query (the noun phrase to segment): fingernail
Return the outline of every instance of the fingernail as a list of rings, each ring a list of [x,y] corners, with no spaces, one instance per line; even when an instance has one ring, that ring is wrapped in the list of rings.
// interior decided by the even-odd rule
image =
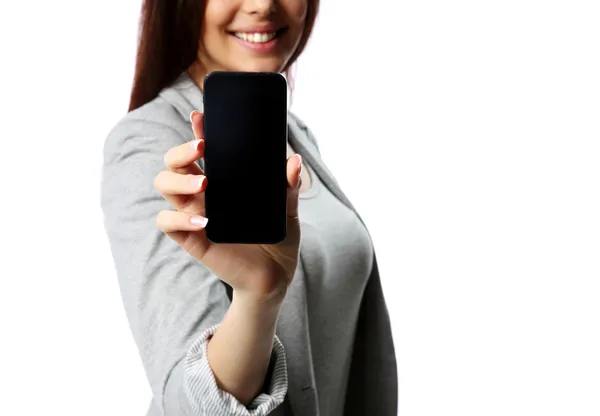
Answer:
[[[200,146],[203,141],[202,139],[197,139],[190,142],[190,148],[192,152],[196,152],[200,150]]]
[[[206,177],[204,176],[199,177],[201,178],[195,177],[190,178],[190,183],[193,187],[197,188],[201,188],[203,186],[206,179]]]
[[[302,167],[302,157],[299,153],[298,155],[299,157],[299,161],[298,166],[300,170]]]
[[[198,110],[193,110],[190,114],[189,118],[191,123],[193,123],[193,116],[195,113],[199,113]]]
[[[195,226],[198,226],[203,227],[207,225],[208,219],[204,217],[198,216],[194,216],[190,217],[190,223]]]

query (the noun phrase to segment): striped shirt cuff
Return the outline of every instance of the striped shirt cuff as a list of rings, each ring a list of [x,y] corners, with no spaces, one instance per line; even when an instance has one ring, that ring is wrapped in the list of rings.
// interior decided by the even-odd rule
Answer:
[[[271,380],[267,382],[268,388],[266,393],[261,393],[246,407],[231,394],[219,388],[207,358],[207,347],[209,338],[216,332],[218,324],[205,330],[199,338],[192,344],[185,358],[184,367],[184,387],[186,395],[195,414],[203,416],[266,416],[283,402],[288,389],[287,370],[284,347],[276,335],[274,339],[273,352],[276,358]]]

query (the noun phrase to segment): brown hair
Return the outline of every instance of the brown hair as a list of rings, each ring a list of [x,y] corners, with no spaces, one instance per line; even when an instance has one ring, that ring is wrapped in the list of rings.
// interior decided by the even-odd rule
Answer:
[[[161,90],[172,82],[197,59],[198,47],[205,6],[205,0],[143,0],[139,24],[138,45],[133,84],[130,97],[129,112],[145,104],[155,98]],[[319,0],[309,0],[304,32],[296,50],[284,69],[288,76],[290,67],[305,48],[315,23],[319,4]]]

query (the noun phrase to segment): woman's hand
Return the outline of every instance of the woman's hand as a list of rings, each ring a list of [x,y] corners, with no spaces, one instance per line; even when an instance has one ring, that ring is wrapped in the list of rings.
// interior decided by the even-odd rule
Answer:
[[[204,200],[204,191],[208,185],[203,171],[195,161],[204,156],[203,123],[203,114],[195,110],[191,115],[192,127],[196,140],[170,149],[164,156],[165,164],[168,169],[159,173],[155,179],[155,188],[175,207],[176,211],[161,211],[156,218],[158,227],[190,254],[201,262],[218,277],[230,285],[237,295],[247,296],[260,301],[275,299],[282,300],[293,277],[297,266],[301,236],[298,215],[298,196],[301,183],[301,156],[296,154],[287,159],[287,234],[284,241],[276,245],[216,244],[209,242],[204,229],[206,224]],[[239,215],[243,216],[244,212],[240,210]],[[260,186],[260,182],[253,185]]]

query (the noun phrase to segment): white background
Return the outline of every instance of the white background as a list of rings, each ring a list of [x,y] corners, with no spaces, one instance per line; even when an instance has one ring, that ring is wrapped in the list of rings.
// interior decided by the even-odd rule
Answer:
[[[315,132],[324,158],[369,226],[377,251],[397,347],[400,390],[399,404],[401,416],[442,415],[600,415],[600,10],[596,1],[445,1],[323,0],[320,18],[308,50],[299,62],[293,108]],[[99,179],[104,136],[126,110],[133,69],[139,1],[2,2],[0,7],[1,77],[1,168],[0,413],[8,415],[144,415],[150,392],[123,311],[99,205]]]

